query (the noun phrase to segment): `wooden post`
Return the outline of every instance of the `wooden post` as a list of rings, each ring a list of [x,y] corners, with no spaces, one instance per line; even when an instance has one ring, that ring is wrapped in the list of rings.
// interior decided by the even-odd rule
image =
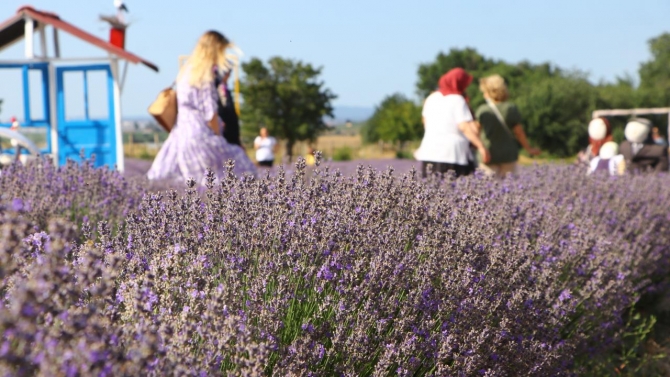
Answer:
[[[153,132],[154,140],[155,149],[159,149],[159,136],[157,132]]]
[[[129,135],[129,143],[128,141],[129,146],[128,151],[129,149],[129,153],[132,157],[133,153],[133,148],[134,150],[133,141],[133,133],[131,132],[127,135]]]

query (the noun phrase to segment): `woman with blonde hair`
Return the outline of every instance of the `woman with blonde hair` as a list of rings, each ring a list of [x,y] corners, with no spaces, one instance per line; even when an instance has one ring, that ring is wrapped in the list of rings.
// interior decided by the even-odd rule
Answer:
[[[483,132],[482,139],[490,153],[490,162],[479,165],[483,170],[500,178],[516,171],[519,154],[519,143],[532,156],[538,155],[541,151],[530,146],[522,126],[522,118],[515,104],[509,101],[509,95],[507,87],[503,78],[497,74],[480,79],[480,88],[487,103],[477,108],[476,115]]]
[[[239,175],[245,173],[257,174],[254,165],[240,146],[228,143],[222,135],[224,125],[218,114],[219,97],[215,85],[215,73],[217,69],[225,67],[229,64],[225,56],[225,51],[231,43],[218,31],[208,31],[199,40],[193,52],[187,61],[181,68],[175,83],[176,87],[178,109],[177,120],[168,137],[155,159],[148,173],[148,179],[166,179],[183,181],[192,177],[198,182],[203,182],[207,169],[211,169],[219,178],[223,176],[226,160],[235,160],[234,172]]]

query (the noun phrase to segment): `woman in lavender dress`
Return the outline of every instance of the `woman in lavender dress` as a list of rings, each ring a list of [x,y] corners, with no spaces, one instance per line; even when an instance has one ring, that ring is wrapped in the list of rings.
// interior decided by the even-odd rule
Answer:
[[[228,143],[222,136],[222,129],[224,125],[218,115],[217,110],[219,98],[215,85],[214,70],[216,66],[222,67],[227,64],[224,53],[230,42],[217,31],[208,31],[200,39],[190,58],[180,71],[176,83],[178,110],[177,121],[154,161],[147,177],[152,180],[162,179],[182,181],[192,177],[198,182],[204,183],[204,178],[208,168],[212,170],[217,177],[222,177],[225,170],[226,160],[234,160],[235,164],[234,172],[238,175],[246,173],[256,174],[256,168],[240,146]]]

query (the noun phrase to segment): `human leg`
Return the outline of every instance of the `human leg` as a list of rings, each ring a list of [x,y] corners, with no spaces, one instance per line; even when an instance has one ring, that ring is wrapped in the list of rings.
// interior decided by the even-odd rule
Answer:
[[[499,169],[499,174],[503,177],[510,173],[512,174],[516,174],[517,172],[517,162],[508,162],[510,163],[505,163],[499,164],[500,168]]]

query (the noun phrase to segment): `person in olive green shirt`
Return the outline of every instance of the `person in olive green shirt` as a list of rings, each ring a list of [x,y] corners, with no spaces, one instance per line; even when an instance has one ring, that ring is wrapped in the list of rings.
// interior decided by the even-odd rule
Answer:
[[[482,134],[481,138],[490,153],[490,162],[479,165],[484,171],[502,179],[506,174],[516,172],[519,150],[519,144],[532,156],[538,155],[541,151],[530,146],[522,126],[522,118],[515,104],[508,101],[509,94],[504,79],[499,75],[494,75],[480,79],[480,88],[487,102],[479,107],[476,112],[476,117],[481,127]]]

